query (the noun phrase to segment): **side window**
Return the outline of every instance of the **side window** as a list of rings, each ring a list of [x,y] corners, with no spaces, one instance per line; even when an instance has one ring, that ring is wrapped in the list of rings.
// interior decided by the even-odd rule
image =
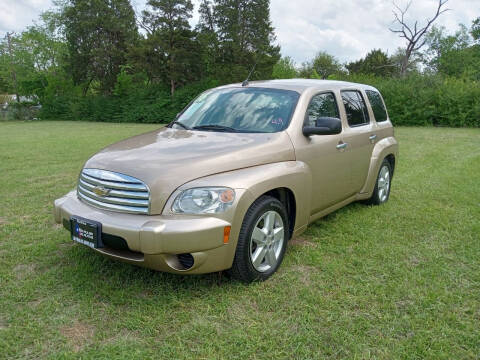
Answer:
[[[308,126],[315,126],[315,120],[320,117],[327,117],[340,118],[336,101],[333,93],[323,93],[314,96],[311,101],[309,106],[307,110],[305,125]]]
[[[375,118],[377,122],[381,122],[385,121],[389,118],[388,117],[385,106],[379,93],[375,91],[369,90],[366,91],[367,97],[371,105]]]
[[[342,98],[346,113],[349,126],[357,126],[367,124],[369,123],[369,118],[366,106],[363,98],[360,92],[355,90],[349,90],[347,91],[341,91]]]

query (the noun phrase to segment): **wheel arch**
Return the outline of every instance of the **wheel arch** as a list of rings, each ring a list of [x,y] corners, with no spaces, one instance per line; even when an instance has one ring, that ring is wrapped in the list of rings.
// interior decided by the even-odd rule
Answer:
[[[398,144],[394,137],[389,137],[383,139],[376,143],[373,150],[368,173],[364,186],[360,192],[358,199],[361,200],[365,199],[369,197],[373,191],[377,177],[378,172],[382,163],[384,159],[387,159],[392,167],[392,177],[398,158]]]
[[[271,196],[275,198],[281,202],[285,207],[287,213],[289,225],[289,238],[291,238],[294,232],[295,227],[296,215],[296,209],[297,205],[295,195],[293,191],[287,187],[281,187],[279,188],[272,189],[259,196]]]
[[[396,159],[395,154],[391,153],[384,158],[388,161],[389,161],[392,171],[392,177],[393,177],[395,170]]]

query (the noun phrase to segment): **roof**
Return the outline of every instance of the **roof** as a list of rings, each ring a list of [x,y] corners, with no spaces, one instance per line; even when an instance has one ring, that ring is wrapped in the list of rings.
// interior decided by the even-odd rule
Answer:
[[[248,87],[258,87],[291,90],[301,93],[309,89],[324,90],[334,90],[354,87],[364,89],[375,89],[368,85],[342,81],[328,80],[300,79],[282,79],[278,80],[250,81]],[[241,82],[236,84],[227,85],[227,87],[232,87],[241,86]]]

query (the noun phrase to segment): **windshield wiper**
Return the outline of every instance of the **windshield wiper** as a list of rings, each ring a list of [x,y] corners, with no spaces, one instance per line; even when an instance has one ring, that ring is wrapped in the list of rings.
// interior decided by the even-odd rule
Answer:
[[[171,125],[172,127],[175,123],[175,125],[178,125],[186,130],[191,130],[191,128],[181,122],[177,120],[176,120],[172,122]]]
[[[236,132],[240,132],[236,129],[231,127],[215,124],[211,124],[207,125],[203,125],[195,126],[191,129],[198,130],[210,130],[217,131]]]

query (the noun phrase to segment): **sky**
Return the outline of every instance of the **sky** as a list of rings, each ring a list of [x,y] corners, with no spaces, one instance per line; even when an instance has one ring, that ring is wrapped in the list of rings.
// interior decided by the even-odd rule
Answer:
[[[392,0],[271,0],[271,18],[283,56],[289,56],[298,64],[313,58],[318,51],[325,51],[335,56],[342,62],[353,61],[365,56],[371,49],[380,48],[391,54],[405,42],[387,29],[393,25]],[[41,12],[49,9],[52,5],[52,0],[0,0],[0,38],[8,31],[20,32],[36,20]],[[469,28],[474,18],[480,16],[480,0],[450,0],[447,4],[451,10],[441,15],[436,24],[447,28],[448,32],[456,32],[459,23],[466,24]],[[412,5],[409,10],[407,20],[418,20],[420,25],[435,13],[438,0],[412,0]],[[131,0],[136,11],[141,11],[145,5],[145,0]],[[199,0],[192,0],[195,6],[194,15],[191,22],[193,26],[198,20],[197,12]],[[405,6],[407,0],[396,0],[398,5]]]

